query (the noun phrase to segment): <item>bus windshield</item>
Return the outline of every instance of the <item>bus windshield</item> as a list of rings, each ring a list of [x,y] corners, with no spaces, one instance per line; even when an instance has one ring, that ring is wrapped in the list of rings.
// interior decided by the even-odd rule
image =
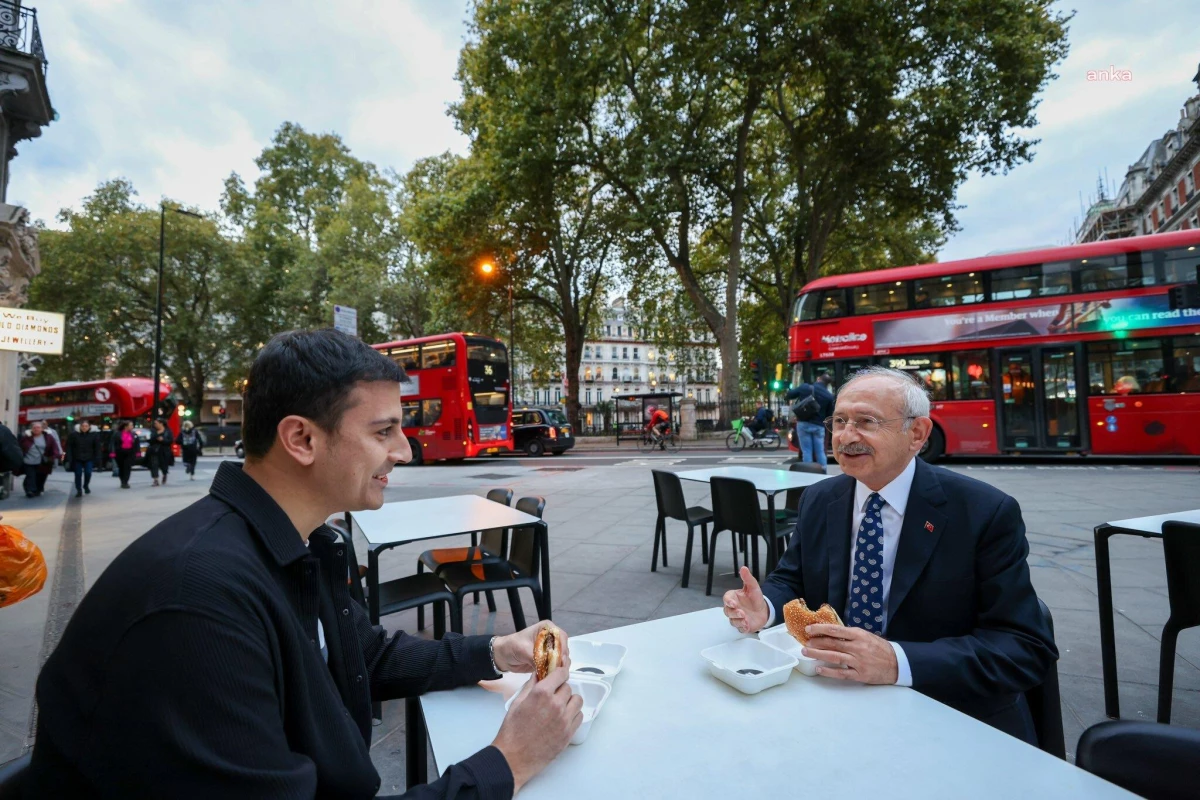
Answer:
[[[480,423],[507,422],[509,375],[507,353],[503,345],[491,340],[467,338],[467,375],[477,418]]]

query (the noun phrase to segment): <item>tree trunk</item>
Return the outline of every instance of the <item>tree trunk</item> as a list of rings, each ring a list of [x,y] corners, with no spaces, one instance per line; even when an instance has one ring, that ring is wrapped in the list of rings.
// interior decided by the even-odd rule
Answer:
[[[579,374],[582,352],[583,334],[577,321],[572,321],[564,324],[565,344],[566,378],[567,382],[566,400],[567,416],[574,433],[580,430]],[[568,318],[576,317],[576,314],[567,314]]]

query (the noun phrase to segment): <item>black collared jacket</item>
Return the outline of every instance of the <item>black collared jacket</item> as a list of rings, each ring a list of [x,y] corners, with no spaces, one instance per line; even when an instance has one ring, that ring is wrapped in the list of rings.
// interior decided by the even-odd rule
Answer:
[[[208,496],[156,526],[117,556],[84,598],[37,681],[39,718],[27,797],[196,798],[370,798],[381,784],[370,758],[371,699],[393,699],[495,678],[486,637],[449,635],[437,642],[398,633],[389,637],[348,594],[346,548],[328,528],[313,532],[308,548],[284,512],[238,464],[221,465]],[[513,776],[501,752],[490,746],[450,769],[436,782],[409,790],[405,798],[509,798],[513,790]],[[323,660],[317,640],[318,617],[325,632],[329,664]]]

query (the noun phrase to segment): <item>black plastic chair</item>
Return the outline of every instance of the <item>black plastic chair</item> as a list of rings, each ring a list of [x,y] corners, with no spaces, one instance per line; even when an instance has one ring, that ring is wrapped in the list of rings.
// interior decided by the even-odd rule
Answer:
[[[1042,683],[1025,692],[1026,701],[1030,708],[1039,747],[1043,751],[1062,759],[1066,759],[1065,738],[1062,717],[1057,661],[1052,663]],[[1044,602],[1039,598],[1037,602],[1053,639],[1054,625],[1052,614]]]
[[[660,545],[662,554],[662,566],[667,567],[666,536],[666,519],[672,519],[684,522],[687,526],[687,540],[685,550],[685,562],[683,566],[682,587],[687,589],[689,582],[694,530],[697,525],[701,530],[702,563],[707,565],[708,557],[707,525],[713,521],[713,513],[703,506],[687,507],[680,479],[676,474],[666,471],[652,470],[658,515],[656,521],[651,570],[656,572]]]
[[[709,548],[710,555],[706,588],[706,595],[711,595],[718,533],[730,530],[735,539],[739,536],[747,538],[756,545],[758,537],[766,542],[768,564],[775,563],[780,541],[784,540],[790,528],[777,529],[775,538],[770,537],[759,508],[758,493],[753,483],[745,480],[713,476],[710,481],[713,504],[714,521]],[[759,579],[758,558],[753,556],[750,560],[751,571],[755,578]],[[736,547],[735,541],[734,567],[737,568]]]
[[[28,752],[23,755],[0,765],[0,800],[19,800],[24,797],[23,789],[28,773],[31,762],[32,753]]]
[[[461,562],[446,564],[436,573],[458,600],[457,611],[459,617],[457,630],[461,630],[462,598],[470,592],[506,590],[516,630],[523,630],[526,626],[518,589],[527,588],[533,593],[538,619],[549,619],[549,614],[543,599],[540,577],[541,552],[537,545],[537,535],[534,526],[523,526],[512,529],[507,558],[492,562]],[[541,497],[525,497],[518,500],[515,507],[519,511],[541,519],[545,508],[545,499]]]
[[[1159,690],[1157,719],[1159,723],[1169,723],[1171,714],[1175,655],[1178,635],[1182,630],[1200,625],[1200,525],[1172,521],[1163,524],[1163,543],[1170,611],[1170,615],[1161,636]]]
[[[423,606],[429,604],[434,605],[434,638],[441,639],[445,631],[445,605],[450,605],[451,631],[461,633],[461,612],[458,607],[460,601],[435,574],[425,573],[378,583],[379,618],[412,608],[423,612]],[[352,536],[345,521],[340,520],[330,525],[338,533],[350,554],[349,562],[352,574],[348,576],[351,596],[362,605],[369,608],[367,595],[363,585],[363,578],[357,574],[357,561]]]
[[[1194,800],[1198,793],[1196,766],[1200,761],[1200,730],[1149,722],[1117,721],[1101,722],[1085,730],[1077,744],[1076,766],[1149,800]]]
[[[507,541],[507,529],[500,528],[483,531],[481,540],[477,540],[478,533],[471,533],[471,546],[467,548],[443,548],[424,551],[419,557],[417,567],[417,574],[421,574],[426,568],[435,574],[442,565],[455,562],[494,561],[504,558]],[[513,494],[512,489],[500,488],[487,491],[486,499],[507,506],[511,505]],[[494,596],[490,591],[486,595],[489,612],[496,612]],[[418,630],[424,630],[424,608],[418,608]],[[478,605],[478,593],[475,593],[474,602]]]
[[[793,524],[797,518],[799,505],[805,488],[789,489],[786,493],[783,507],[776,509],[776,523]],[[789,467],[789,472],[798,472],[827,475],[826,469],[819,464],[811,462],[794,462]],[[766,511],[762,513],[765,522],[767,519]]]

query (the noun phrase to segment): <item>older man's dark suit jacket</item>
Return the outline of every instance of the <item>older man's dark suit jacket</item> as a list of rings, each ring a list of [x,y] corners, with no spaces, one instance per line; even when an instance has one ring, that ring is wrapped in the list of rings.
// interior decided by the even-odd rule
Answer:
[[[914,689],[1026,741],[1033,742],[1032,721],[1022,693],[1041,682],[1058,653],[1039,609],[1026,561],[1028,546],[1019,506],[1014,499],[991,486],[918,460],[902,527],[890,589],[885,637],[901,645],[909,661]],[[801,500],[796,532],[777,569],[763,582],[763,591],[780,615],[784,603],[801,596],[812,609],[827,601],[845,618],[855,480],[840,475],[807,488]]]

